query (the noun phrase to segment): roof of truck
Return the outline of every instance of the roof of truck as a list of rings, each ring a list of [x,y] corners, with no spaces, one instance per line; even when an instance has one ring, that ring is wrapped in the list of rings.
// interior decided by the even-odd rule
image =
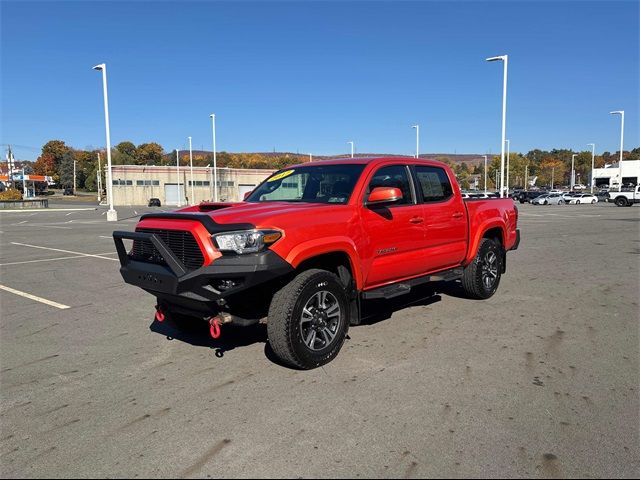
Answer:
[[[285,168],[290,168],[308,166],[311,164],[325,165],[348,164],[367,164],[375,162],[390,161],[398,161],[423,162],[426,164],[440,164],[444,163],[434,159],[428,159],[424,158],[416,159],[415,157],[407,156],[380,156],[378,157],[346,157],[328,160],[321,160],[292,165]]]

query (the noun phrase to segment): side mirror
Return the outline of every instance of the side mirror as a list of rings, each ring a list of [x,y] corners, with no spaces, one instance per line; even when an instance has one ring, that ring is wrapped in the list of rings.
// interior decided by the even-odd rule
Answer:
[[[376,187],[369,195],[367,201],[367,205],[379,205],[397,202],[403,198],[402,192],[399,188],[391,187]]]
[[[249,191],[244,193],[243,200],[245,200],[251,195],[252,191]]]

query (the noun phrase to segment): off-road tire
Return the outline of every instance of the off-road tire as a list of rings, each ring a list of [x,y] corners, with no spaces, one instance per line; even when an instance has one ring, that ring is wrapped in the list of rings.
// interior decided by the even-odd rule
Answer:
[[[501,246],[495,240],[484,238],[481,242],[476,256],[471,264],[464,268],[462,279],[462,286],[464,291],[469,298],[476,299],[489,299],[496,291],[500,282],[502,270],[502,262],[503,254]],[[483,270],[487,257],[491,254],[495,255],[495,279],[489,287],[484,282],[485,273]]]
[[[328,363],[336,357],[345,341],[350,321],[350,311],[348,298],[343,284],[335,274],[321,269],[311,269],[302,272],[275,294],[270,305],[267,322],[267,330],[269,343],[276,356],[285,364],[302,369],[313,369]],[[335,337],[326,347],[320,350],[312,350],[305,344],[300,324],[303,308],[312,297],[322,291],[328,291],[338,302],[340,309],[340,318]]]

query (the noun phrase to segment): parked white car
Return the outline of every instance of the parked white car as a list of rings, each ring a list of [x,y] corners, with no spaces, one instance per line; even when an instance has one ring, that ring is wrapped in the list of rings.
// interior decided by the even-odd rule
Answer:
[[[544,194],[539,196],[535,198],[531,201],[532,205],[562,205],[566,203],[566,202],[560,193],[550,193],[548,194]]]
[[[589,194],[578,194],[567,198],[567,203],[572,204],[594,204],[598,202],[598,198],[596,196]]]

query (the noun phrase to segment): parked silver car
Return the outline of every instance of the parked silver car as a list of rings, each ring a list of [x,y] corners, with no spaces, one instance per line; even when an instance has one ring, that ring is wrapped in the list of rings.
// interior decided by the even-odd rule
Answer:
[[[560,193],[551,193],[547,194],[543,194],[535,198],[530,202],[534,205],[564,205],[566,202]]]

